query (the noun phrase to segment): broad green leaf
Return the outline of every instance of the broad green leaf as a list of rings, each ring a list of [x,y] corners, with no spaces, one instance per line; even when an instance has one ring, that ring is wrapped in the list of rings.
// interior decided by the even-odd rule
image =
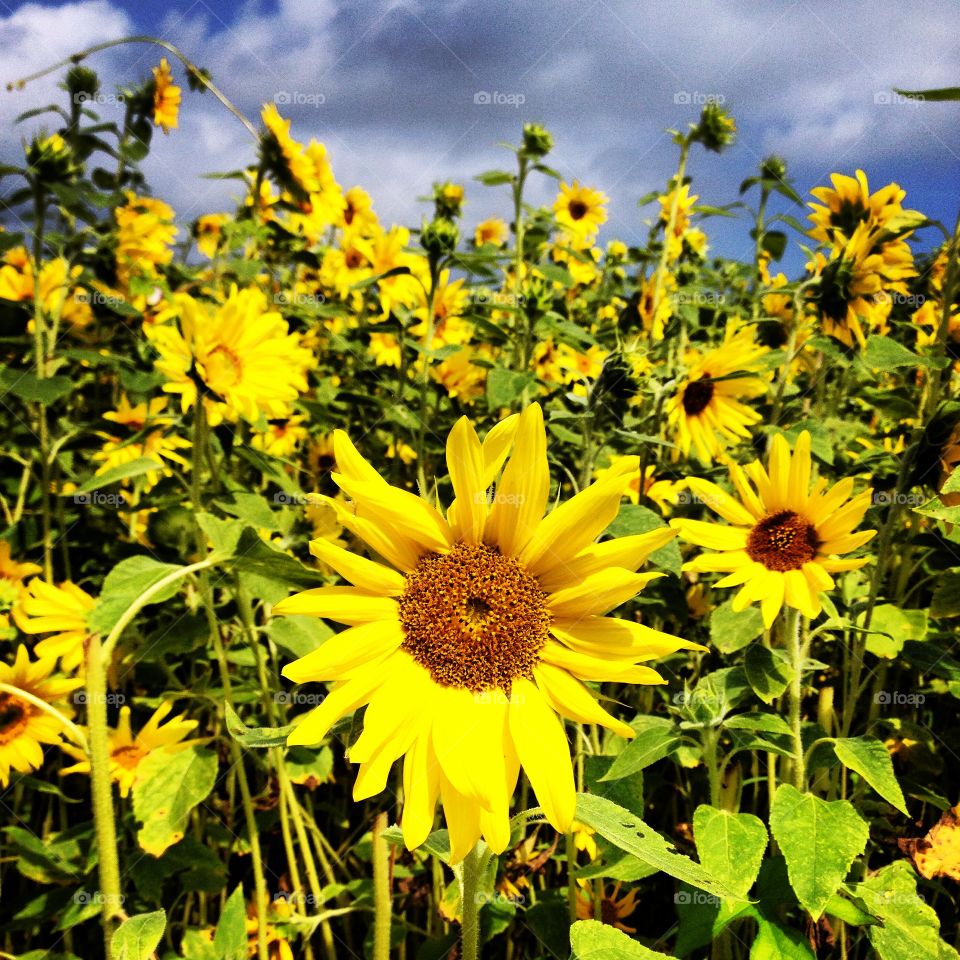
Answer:
[[[9,393],[26,402],[37,402],[50,405],[73,391],[76,382],[70,377],[62,375],[40,379],[33,372],[0,366],[0,397]]]
[[[195,806],[207,798],[215,783],[218,766],[217,754],[200,746],[194,746],[189,749],[173,753],[159,749],[147,756],[141,763],[139,776],[133,787],[133,808],[135,816],[142,825],[138,831],[138,839],[142,848],[156,857],[183,838],[190,812]]]
[[[844,880],[855,858],[864,852],[870,829],[848,800],[828,802],[809,794],[802,794],[790,784],[781,784],[774,797],[770,817],[770,829],[786,860],[790,884],[800,903],[816,920],[821,916],[826,905]]]
[[[807,941],[799,931],[788,929],[766,918],[763,914],[757,913],[758,933],[751,946],[749,960],[815,960],[815,955]]]
[[[574,923],[570,930],[570,940],[572,951],[572,960],[671,960],[670,956],[649,949],[614,927],[594,920],[582,920]]]
[[[510,408],[516,405],[525,390],[533,386],[535,379],[533,373],[512,371],[501,367],[490,370],[487,379],[487,401],[490,411],[497,411],[503,408]]]
[[[748,648],[745,654],[743,664],[747,679],[757,696],[765,703],[770,704],[784,692],[791,679],[788,660],[782,651],[771,649],[758,642]]]
[[[148,589],[164,578],[181,568],[173,564],[162,563],[143,554],[124,559],[112,569],[105,579],[97,604],[88,616],[88,623],[91,628],[103,634],[109,633],[129,607]],[[182,586],[182,580],[176,580],[149,600],[152,604],[162,602],[174,596]]]
[[[746,646],[763,632],[763,623],[761,613],[755,605],[740,612],[733,612],[730,600],[715,608],[710,617],[710,643],[721,652],[727,654],[735,652]]]
[[[938,576],[933,592],[933,596],[929,613],[936,618],[946,618],[960,616],[960,570],[952,569]]]
[[[154,912],[132,916],[124,921],[116,930],[111,941],[111,960],[151,960],[163,936],[166,924],[166,915],[162,909]]]
[[[302,657],[320,647],[324,641],[333,634],[333,630],[321,618],[295,615],[275,618],[264,630],[281,650],[296,659]]]
[[[878,922],[876,917],[868,913],[851,900],[838,893],[830,898],[824,910],[826,915],[840,919],[851,926],[862,926],[874,924]]]
[[[699,860],[709,873],[726,884],[741,896],[746,897],[758,874],[768,840],[767,831],[762,821],[754,815],[746,813],[732,813],[704,804],[696,808],[693,822],[695,839]]]
[[[874,335],[869,337],[861,358],[863,363],[870,369],[887,370],[900,367],[939,367],[945,365],[949,360],[918,355],[891,338],[883,335]]]
[[[576,819],[622,850],[676,878],[720,898],[731,897],[738,900],[742,898],[726,884],[708,872],[706,868],[678,852],[672,844],[643,821],[621,807],[604,798],[582,793],[577,798]]]
[[[864,778],[876,792],[905,815],[909,815],[901,788],[896,779],[891,757],[887,749],[879,739],[867,736],[852,738],[842,738],[835,741],[834,746],[837,757],[844,765]]]
[[[874,610],[870,625],[871,632],[866,638],[866,649],[876,656],[892,660],[901,652],[904,642],[909,640],[920,641],[926,637],[928,626],[928,616],[926,610],[904,610],[892,604],[880,604]]]
[[[247,956],[246,908],[242,885],[240,883],[226,901],[215,931],[213,944],[216,956],[222,960],[244,960]]]
[[[293,724],[275,728],[269,727],[247,727],[229,704],[225,704],[225,719],[227,730],[234,739],[248,749],[267,749],[273,747],[285,745],[286,740],[293,728]]]
[[[98,475],[92,476],[69,495],[76,503],[91,503],[96,504],[96,498],[82,499],[84,495],[106,486],[162,469],[162,463],[156,458],[145,456],[109,469]]]
[[[266,499],[258,494],[234,492],[228,497],[215,501],[216,505],[226,513],[238,518],[257,528],[263,528],[274,532],[279,530],[278,516],[270,506]]]
[[[608,781],[621,779],[645,768],[676,750],[680,743],[681,737],[679,732],[671,722],[646,726],[637,732],[637,736],[626,744],[623,750],[615,759],[601,780]]]
[[[588,755],[583,758],[584,766],[584,790],[609,799],[642,818],[644,811],[643,772],[639,770],[628,776],[614,780],[603,779],[617,758],[604,755]]]
[[[960,955],[955,949],[940,938],[940,920],[936,912],[917,894],[915,873],[908,862],[900,860],[881,868],[876,874],[854,888],[856,895],[861,898],[869,911],[877,916],[881,923],[867,927],[867,934],[880,960],[956,960]]]
[[[684,718],[681,729],[716,726],[722,723],[727,714],[749,694],[750,690],[743,668],[735,667],[717,670],[701,678],[693,690],[677,694],[675,700],[682,704],[681,711]]]

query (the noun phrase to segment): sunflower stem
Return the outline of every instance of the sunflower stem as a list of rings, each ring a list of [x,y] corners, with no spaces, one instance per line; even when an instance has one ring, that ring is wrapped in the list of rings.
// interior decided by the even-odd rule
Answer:
[[[464,859],[462,865],[462,901],[461,956],[462,960],[480,960],[480,926],[479,921],[480,907],[479,886],[482,858],[478,845],[476,845]]]
[[[388,824],[387,813],[381,812],[375,819],[373,830],[373,855],[374,907],[375,911],[374,928],[374,960],[389,960],[390,953],[392,901],[390,885],[390,874],[389,851],[384,832]]]
[[[791,664],[791,678],[789,708],[790,725],[793,736],[795,757],[792,762],[793,784],[798,791],[805,792],[806,768],[802,737],[802,718],[801,713],[803,689],[803,680],[802,675],[805,658],[800,635],[800,612],[792,607],[786,607],[781,622],[785,643]]]
[[[107,960],[111,957],[111,941],[119,919],[123,917],[121,885],[115,811],[113,804],[109,738],[107,722],[107,662],[104,658],[100,637],[95,633],[90,638],[87,646],[86,685],[87,722],[89,734],[89,755],[91,771],[91,789],[97,851],[101,904],[101,921]]]
[[[651,318],[654,325],[663,292],[664,278],[669,257],[669,241],[675,228],[679,206],[679,198],[685,175],[685,171],[691,142],[688,136],[680,140],[680,153],[677,171],[675,176],[670,208],[667,222],[664,229],[663,244],[655,277],[653,294],[651,301]],[[684,348],[683,338],[683,329],[681,325],[681,335],[677,342],[677,356],[682,356]]]

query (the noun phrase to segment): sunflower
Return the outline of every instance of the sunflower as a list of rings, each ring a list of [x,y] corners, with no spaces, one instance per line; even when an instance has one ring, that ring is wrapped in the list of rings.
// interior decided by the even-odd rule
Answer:
[[[172,754],[189,748],[197,741],[184,739],[197,725],[197,721],[178,716],[164,723],[173,708],[169,700],[160,705],[136,735],[131,731],[131,709],[126,706],[121,708],[117,727],[108,731],[109,749],[109,764],[112,781],[118,783],[120,796],[126,798],[135,784],[141,761],[153,752],[161,751],[166,754]],[[90,772],[90,763],[86,753],[66,744],[63,751],[80,761],[60,771],[61,775]]]
[[[688,360],[688,370],[686,378],[666,404],[666,413],[679,453],[688,456],[692,447],[701,462],[708,463],[721,456],[726,441],[734,442],[751,437],[749,427],[763,418],[740,400],[762,396],[767,390],[766,380],[755,375],[767,350],[755,343],[749,330],[743,330],[718,347],[705,353],[695,353]]]
[[[122,289],[128,289],[131,280],[137,277],[155,278],[157,274],[157,267],[170,263],[173,254],[171,248],[178,231],[174,223],[175,217],[173,209],[163,201],[147,197],[137,197],[133,192],[126,192],[126,204],[115,209],[114,214],[117,223],[116,262],[117,281]]]
[[[168,379],[163,391],[180,394],[183,413],[195,405],[202,388],[204,402],[212,425],[219,423],[225,415],[232,420],[241,417],[251,422],[257,421],[261,414],[271,419],[286,419],[290,414],[290,405],[307,387],[306,371],[313,365],[313,355],[301,346],[299,335],[289,333],[288,325],[279,312],[268,311],[265,295],[257,288],[239,289],[234,285],[226,302],[217,306],[182,293],[175,298],[180,313],[179,325],[159,325],[146,328],[147,335],[160,354],[155,367]]]
[[[493,246],[500,247],[504,245],[509,235],[509,228],[504,220],[497,218],[491,218],[478,223],[475,229],[474,238],[475,245],[479,247],[489,244]]]
[[[204,214],[196,220],[193,232],[198,250],[205,256],[211,259],[217,254],[223,237],[223,227],[230,222],[230,217],[227,213]]]
[[[585,186],[581,186],[577,180],[570,185],[561,182],[560,192],[552,206],[558,226],[584,240],[594,237],[602,224],[608,219],[604,205],[608,202],[607,196],[601,192]]]
[[[265,104],[261,111],[261,119],[266,129],[262,142],[264,164],[274,175],[279,186],[301,196],[318,192],[320,185],[317,180],[315,158],[311,158],[303,146],[290,135],[291,120],[284,120],[277,109],[276,104]]]
[[[692,492],[732,526],[687,519],[672,520],[671,524],[689,542],[721,552],[701,555],[684,565],[685,570],[696,572],[722,571],[727,574],[714,587],[741,586],[732,603],[736,612],[759,600],[765,625],[769,628],[784,604],[813,619],[821,612],[820,592],[834,588],[832,574],[861,568],[869,558],[840,558],[862,546],[876,534],[874,530],[854,532],[872,501],[872,489],[851,497],[855,480],[846,477],[827,490],[827,481],[821,478],[811,483],[810,433],[803,431],[798,438],[793,453],[782,434],[773,438],[767,471],[758,460],[743,468],[731,463],[730,478],[739,500],[707,480],[692,478],[687,481]]]
[[[635,934],[637,929],[626,925],[624,921],[634,913],[638,905],[638,892],[635,888],[620,896],[622,883],[618,881],[609,892],[605,886],[599,899],[599,916],[595,916],[597,905],[594,900],[593,891],[589,881],[579,879],[577,893],[577,917],[582,920],[598,919],[605,924],[613,926],[628,934]]]
[[[339,224],[343,229],[354,229],[361,235],[369,235],[379,229],[379,221],[372,207],[372,200],[369,194],[358,185],[349,189],[344,196],[344,206]]]
[[[663,514],[668,513],[676,501],[684,485],[684,481],[673,481],[656,478],[656,464],[646,466],[642,483],[639,471],[633,473],[625,490],[625,494],[633,504],[640,504],[641,495],[654,502]],[[609,467],[595,469],[594,477],[599,480],[619,471],[624,458],[620,456],[613,458]]]
[[[467,417],[459,419],[447,440],[447,461],[455,498],[445,516],[427,500],[387,484],[340,430],[335,435],[338,486],[354,500],[352,510],[330,499],[345,526],[387,562],[380,563],[315,540],[310,549],[353,585],[311,589],[278,603],[275,614],[325,617],[350,627],[282,671],[293,682],[337,681],[320,706],[303,716],[288,739],[290,745],[318,744],[338,719],[366,704],[362,734],[349,750],[350,761],[360,764],[353,797],[359,801],[383,791],[393,762],[404,755],[403,835],[409,849],[419,846],[432,829],[437,799],[443,803],[454,863],[462,860],[482,834],[494,850],[501,853],[510,841],[509,806],[522,765],[550,824],[563,832],[572,824],[576,795],[569,747],[560,717],[602,725],[627,738],[633,729],[603,709],[582,680],[657,684],[665,681],[642,661],[696,645],[630,621],[604,617],[659,575],[633,573],[663,539],[659,531],[596,544],[595,540],[617,514],[624,489],[640,458],[629,458],[621,472],[591,486],[544,517],[550,494],[545,428],[538,404],[492,427],[482,445]],[[493,496],[487,494],[513,446]]]
[[[28,562],[22,563],[12,560],[10,542],[0,540],[0,639],[4,633],[10,630],[9,615],[17,609],[24,594],[24,580],[42,571],[41,565]]]
[[[31,635],[53,633],[35,645],[35,653],[42,658],[60,659],[62,670],[72,672],[83,663],[85,644],[91,633],[86,620],[97,601],[72,581],[66,581],[57,586],[35,577],[27,586],[20,603],[14,610],[14,619],[21,632]]]
[[[42,744],[60,744],[62,727],[58,720],[26,699],[9,692],[0,692],[0,786],[5,788],[9,782],[11,769],[23,773],[38,769],[43,763]],[[56,656],[42,656],[32,663],[25,646],[19,645],[13,664],[0,663],[0,683],[17,688],[51,705],[60,703],[67,694],[82,686],[82,680],[51,677],[56,665]]]
[[[285,459],[293,456],[301,443],[309,439],[309,434],[304,424],[306,417],[297,415],[286,419],[280,419],[269,422],[265,430],[254,434],[251,441],[253,447],[279,459]]]
[[[178,115],[182,96],[181,89],[173,83],[171,69],[166,58],[162,58],[159,65],[153,69],[154,82],[153,87],[153,100],[154,124],[162,128],[165,134],[169,133],[170,128],[178,128]]]

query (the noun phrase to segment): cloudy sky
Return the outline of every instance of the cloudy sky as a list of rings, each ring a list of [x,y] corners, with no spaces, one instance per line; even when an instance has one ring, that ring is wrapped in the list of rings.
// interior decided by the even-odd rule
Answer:
[[[151,0],[87,0],[19,3],[0,0],[0,78],[4,83],[101,40],[147,31],[172,41],[211,75],[243,112],[255,119],[261,103],[276,100],[300,140],[314,136],[328,144],[340,183],[369,189],[382,220],[418,224],[433,180],[452,178],[468,182],[467,225],[495,211],[509,217],[505,188],[487,189],[469,179],[485,169],[510,166],[512,158],[497,141],[516,141],[524,119],[545,123],[557,139],[551,163],[565,175],[599,187],[611,197],[609,235],[638,241],[646,232],[636,198],[663,185],[675,166],[675,147],[664,130],[694,121],[704,95],[720,97],[736,117],[741,131],[736,147],[721,157],[697,149],[688,168],[703,202],[718,205],[736,201],[739,183],[770,152],[784,155],[801,194],[826,181],[830,172],[865,169],[875,187],[895,179],[908,190],[908,203],[952,224],[960,194],[960,104],[915,103],[896,98],[890,88],[924,89],[960,83],[960,45],[955,0],[915,0],[908,5],[878,0],[756,2],[752,0],[688,0],[682,5],[640,0],[281,0],[155,2]],[[185,91],[179,131],[157,138],[146,168],[155,193],[172,202],[184,220],[226,205],[235,187],[199,175],[241,167],[253,158],[253,144],[245,128],[212,99]],[[122,78],[146,77],[159,58],[155,48],[141,45],[107,51],[92,60],[109,92]],[[17,93],[0,93],[0,122],[7,124],[18,112],[62,97],[51,77]],[[747,221],[714,221],[707,225],[716,251],[739,257],[750,249]],[[531,185],[532,201],[549,201],[556,185],[545,179]],[[17,140],[7,136],[0,151],[9,155]],[[103,116],[120,108],[104,103]]]

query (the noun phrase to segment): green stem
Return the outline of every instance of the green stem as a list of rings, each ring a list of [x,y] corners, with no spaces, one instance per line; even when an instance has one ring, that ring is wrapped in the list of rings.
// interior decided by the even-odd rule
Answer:
[[[805,791],[806,775],[806,768],[802,738],[802,720],[803,672],[804,658],[800,634],[800,612],[790,606],[784,609],[781,622],[785,644],[790,659],[792,675],[790,687],[789,710],[789,722],[793,736],[795,757],[792,764],[794,786],[801,792]]]
[[[462,960],[480,960],[480,932],[479,917],[480,909],[479,886],[482,858],[479,849],[475,846],[462,862],[462,935],[461,956]]]
[[[439,276],[440,264],[432,257],[430,263],[430,287],[427,293],[427,317],[420,358],[422,365],[420,388],[419,419],[417,441],[418,478],[421,496],[427,496],[427,488],[425,458],[425,447],[430,377],[430,353],[436,328],[434,312],[435,296]],[[395,454],[399,457],[399,450],[394,449]]]
[[[674,181],[671,204],[663,236],[663,243],[655,278],[651,309],[651,317],[655,320],[663,291],[664,278],[669,257],[669,242],[675,228],[679,204],[679,192],[683,185],[690,144],[689,139],[685,138],[680,142],[680,154],[677,171]],[[678,355],[682,356],[683,344],[678,345]]]
[[[390,953],[392,902],[390,883],[390,867],[388,846],[384,833],[388,825],[387,813],[383,812],[377,815],[373,829],[373,873],[375,917],[374,924],[374,945],[373,954],[374,960],[389,960]]]
[[[100,636],[94,633],[88,641],[86,671],[87,721],[89,733],[89,755],[91,770],[91,788],[98,861],[101,903],[101,919],[105,948],[105,958],[111,957],[111,941],[119,919],[123,917],[123,899],[121,886],[115,812],[113,804],[109,738],[107,720],[107,670],[109,661],[104,659]]]

